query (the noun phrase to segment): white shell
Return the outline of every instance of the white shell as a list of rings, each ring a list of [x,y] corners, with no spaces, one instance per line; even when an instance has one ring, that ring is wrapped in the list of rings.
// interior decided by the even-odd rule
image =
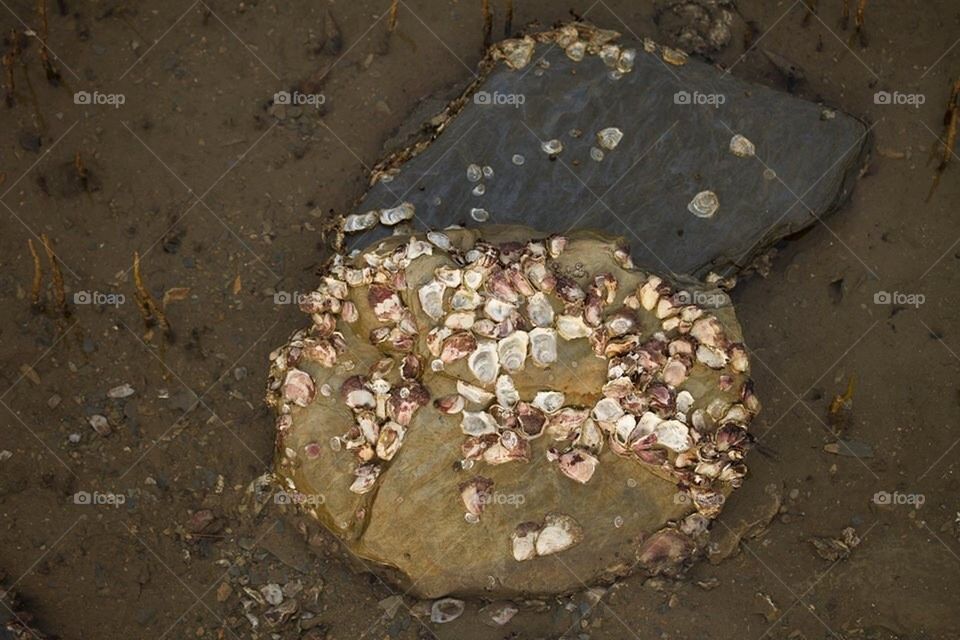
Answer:
[[[472,436],[479,436],[491,433],[496,433],[498,429],[497,423],[489,413],[483,412],[462,411],[461,429],[465,435]]]
[[[600,422],[615,422],[626,413],[615,398],[603,398],[594,407],[592,413],[595,419]]]
[[[462,282],[462,271],[458,268],[446,266],[440,266],[434,270],[435,279],[441,282],[447,287],[456,288],[460,286]]]
[[[481,405],[486,405],[494,398],[494,394],[474,385],[458,380],[456,384],[458,393],[470,402]]]
[[[603,149],[612,150],[619,144],[623,137],[623,133],[619,128],[613,127],[608,127],[599,131],[596,135],[598,143]]]
[[[529,333],[530,343],[530,352],[535,364],[539,366],[547,366],[557,361],[557,334],[555,330],[551,328],[536,328]]]
[[[565,339],[570,340],[591,336],[592,330],[585,322],[582,316],[562,315],[557,318],[557,327],[559,335]]]
[[[516,561],[524,561],[532,559],[536,556],[536,540],[538,536],[538,529],[531,529],[523,530],[520,527],[511,534],[512,552]]]
[[[449,238],[447,235],[440,232],[432,231],[427,233],[427,240],[439,248],[449,252],[453,247]]]
[[[541,292],[537,292],[527,299],[527,309],[528,315],[532,324],[537,327],[547,327],[552,326],[554,318],[554,311],[545,294]]]
[[[465,330],[470,329],[473,325],[475,321],[475,313],[472,311],[462,311],[449,314],[444,321],[445,326],[452,329]]]
[[[677,395],[675,404],[677,411],[685,414],[689,412],[695,401],[693,396],[688,390],[682,390]]]
[[[548,514],[545,518],[545,523],[537,536],[535,546],[537,555],[543,556],[561,552],[581,542],[583,535],[582,529],[577,521],[570,516],[563,514]]]
[[[511,408],[515,406],[519,401],[520,397],[512,379],[509,375],[500,375],[497,380],[495,390],[498,404],[504,407]]]
[[[484,311],[487,316],[496,322],[500,322],[508,318],[517,307],[513,304],[494,298],[489,298],[484,305]]]
[[[563,405],[565,401],[565,394],[555,391],[542,391],[537,392],[532,403],[535,407],[548,414],[558,411]]]
[[[468,288],[462,287],[455,291],[451,300],[451,308],[456,311],[465,310],[471,310],[475,309],[483,303],[483,298],[476,290]]]
[[[556,155],[562,152],[563,148],[563,145],[561,141],[557,139],[552,139],[542,143],[541,146],[542,151],[550,155]]]
[[[654,431],[657,438],[657,444],[668,448],[676,452],[683,452],[690,448],[691,444],[688,427],[684,423],[677,420],[666,420],[658,424]]]
[[[721,369],[725,367],[727,362],[727,357],[726,352],[721,349],[709,346],[705,344],[700,344],[697,348],[696,354],[697,360],[709,367],[715,369]]]
[[[387,209],[380,210],[379,217],[381,223],[388,226],[392,226],[404,221],[414,218],[415,209],[413,203],[405,202],[396,207]]]
[[[363,214],[352,214],[345,217],[343,228],[344,232],[351,233],[373,228],[377,224],[379,217],[377,211],[373,211]]]
[[[716,213],[719,207],[719,201],[717,195],[713,192],[708,190],[699,192],[688,204],[688,210],[696,216],[703,218],[710,218]]]
[[[751,157],[755,155],[755,146],[751,141],[741,134],[736,134],[731,138],[729,146],[730,152],[739,157]]]
[[[418,296],[422,307],[425,313],[433,319],[438,320],[444,315],[443,302],[443,295],[446,287],[443,283],[436,280],[432,280],[418,290]]]
[[[501,365],[508,373],[515,373],[520,371],[524,368],[529,340],[529,335],[524,331],[515,331],[506,338],[498,341],[498,354]]]
[[[659,294],[657,289],[663,281],[657,276],[650,276],[644,284],[640,287],[639,294],[641,305],[645,310],[651,311],[656,307],[659,299]]]
[[[498,376],[500,365],[497,347],[497,343],[491,341],[487,341],[479,344],[477,348],[468,358],[468,367],[475,377],[483,384],[490,384],[494,382]]]
[[[399,450],[402,445],[406,431],[406,427],[390,420],[381,430],[377,441],[376,448],[377,457],[384,460],[391,460]]]

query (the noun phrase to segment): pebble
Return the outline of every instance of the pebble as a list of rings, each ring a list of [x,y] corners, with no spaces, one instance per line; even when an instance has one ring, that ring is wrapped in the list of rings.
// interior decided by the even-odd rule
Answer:
[[[9,459],[13,456],[12,452],[8,450],[4,450],[0,451],[0,462],[5,461]]]
[[[478,613],[478,617],[482,624],[491,627],[499,627],[505,625],[510,622],[519,610],[517,606],[511,602],[507,601],[498,601],[490,604],[480,609]]]
[[[403,602],[401,595],[393,595],[380,600],[378,604],[379,607],[384,610],[384,613],[388,619],[393,619]]]
[[[18,137],[18,141],[21,147],[25,150],[33,152],[38,152],[43,144],[40,136],[30,132],[21,132]]]
[[[266,602],[273,606],[279,605],[283,600],[283,593],[281,587],[275,583],[268,583],[260,588],[260,592]]]
[[[62,398],[59,395],[55,394],[48,399],[47,403],[49,408],[54,408],[58,406],[61,402]]]
[[[225,602],[229,598],[232,593],[232,588],[230,584],[226,582],[222,582],[217,589],[216,594],[216,598],[218,602]]]
[[[107,393],[107,397],[114,399],[120,399],[132,396],[135,392],[134,388],[129,383],[125,383],[110,389]]]
[[[105,437],[111,434],[111,428],[106,417],[100,414],[96,414],[89,417],[89,422],[91,426],[97,434]]]
[[[80,442],[81,440],[81,435],[78,433],[71,433],[68,437],[68,441],[72,444],[76,444]]]

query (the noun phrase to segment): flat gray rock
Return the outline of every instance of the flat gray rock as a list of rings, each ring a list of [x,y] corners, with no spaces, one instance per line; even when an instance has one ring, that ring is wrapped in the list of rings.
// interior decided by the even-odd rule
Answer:
[[[702,279],[711,271],[732,276],[779,240],[808,227],[846,202],[868,149],[868,129],[860,120],[778,91],[735,78],[693,58],[678,66],[664,61],[663,48],[618,39],[619,46],[637,49],[633,71],[617,76],[598,55],[589,54],[575,63],[558,44],[539,38],[530,62],[519,70],[497,61],[482,81],[468,91],[465,105],[432,143],[401,165],[389,181],[379,180],[362,199],[357,212],[394,207],[405,201],[415,205],[415,229],[439,229],[455,223],[476,228],[471,209],[485,209],[490,223],[526,225],[548,233],[593,228],[624,236],[631,243],[633,259],[641,268]],[[591,156],[598,131],[613,126],[623,131],[622,142],[598,161]],[[719,200],[719,209],[710,219],[694,216],[687,206],[701,191],[713,191]],[[348,238],[348,247],[356,249],[392,232],[382,225]],[[755,146],[756,156],[738,157],[729,148],[734,134],[745,136]],[[467,179],[467,167],[472,164],[491,167],[494,174],[475,183]],[[564,150],[553,158],[541,148],[545,140],[560,140]],[[482,183],[483,195],[473,192]]]

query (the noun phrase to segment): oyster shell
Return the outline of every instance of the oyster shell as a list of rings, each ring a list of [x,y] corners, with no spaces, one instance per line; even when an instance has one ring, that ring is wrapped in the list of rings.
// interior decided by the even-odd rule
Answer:
[[[498,425],[492,416],[486,412],[480,412],[462,411],[461,429],[465,435],[476,437],[498,432]]]
[[[656,437],[656,443],[676,452],[683,452],[690,448],[692,444],[689,434],[689,429],[684,423],[677,420],[666,420],[658,423],[653,432]]]
[[[376,446],[376,453],[378,458],[390,461],[396,454],[402,445],[406,432],[406,427],[393,421],[388,421],[380,431]]]
[[[500,375],[497,379],[495,388],[497,401],[499,405],[509,408],[513,407],[519,402],[520,398],[519,394],[515,386],[512,378],[508,375]]]
[[[357,467],[354,472],[355,478],[349,489],[352,493],[364,494],[370,491],[375,485],[381,471],[380,466],[374,463],[368,463]]]
[[[541,526],[533,522],[524,522],[517,526],[511,536],[512,553],[515,560],[520,561],[525,561],[535,558],[537,554],[536,547],[536,542]]]
[[[486,385],[494,382],[498,376],[500,365],[498,354],[497,343],[490,341],[480,342],[468,359],[468,366],[472,374],[482,383]]]
[[[494,394],[474,385],[458,380],[456,384],[457,392],[466,400],[472,403],[485,406],[494,399]]]
[[[479,475],[463,482],[458,486],[462,501],[468,514],[472,514],[479,517],[491,499],[494,482],[490,479]]]
[[[541,146],[541,150],[549,155],[554,156],[559,155],[563,150],[563,143],[558,139],[553,139],[542,142]]]
[[[562,408],[565,401],[565,394],[555,391],[541,391],[536,393],[532,403],[532,405],[547,414],[551,414],[557,412]]]
[[[688,205],[688,210],[696,216],[702,218],[709,218],[715,215],[719,207],[719,201],[717,196],[713,191],[706,190],[697,193]]]
[[[445,414],[456,414],[462,411],[465,405],[465,398],[459,394],[452,394],[436,399],[434,402],[434,406],[441,412]]]
[[[409,202],[404,202],[396,207],[380,210],[379,215],[380,222],[387,226],[392,226],[413,218],[415,213],[415,208],[413,204]]]
[[[497,348],[500,363],[505,370],[510,373],[516,373],[520,371],[524,368],[529,340],[529,336],[527,332],[523,331],[515,331],[506,338],[499,341]]]
[[[527,301],[527,310],[528,316],[532,324],[537,327],[548,327],[552,326],[554,319],[554,311],[545,294],[538,291],[529,297]]]
[[[302,407],[309,405],[314,399],[316,392],[315,384],[311,376],[304,371],[294,368],[290,368],[286,373],[282,389],[282,395],[285,401],[290,402]]]
[[[544,556],[561,552],[579,543],[583,538],[583,531],[578,522],[571,516],[564,514],[546,514],[543,526],[536,537],[535,547],[537,555]]]
[[[446,285],[442,282],[438,280],[432,280],[418,290],[418,296],[421,306],[426,314],[434,320],[439,320],[444,314],[443,298]]]
[[[571,340],[588,337],[592,334],[593,330],[585,322],[582,316],[562,315],[557,318],[557,329],[560,336],[566,340]]]
[[[741,134],[735,134],[731,139],[729,145],[729,149],[734,155],[742,158],[747,157],[751,157],[755,155],[755,146],[751,141]]]
[[[608,151],[615,149],[622,139],[623,137],[623,133],[619,128],[613,127],[608,127],[597,132],[596,136],[599,146]]]
[[[373,228],[378,223],[379,216],[377,211],[372,211],[362,214],[353,214],[349,215],[344,218],[343,227],[344,232],[349,233],[353,233]]]
[[[597,458],[585,451],[578,449],[574,449],[560,455],[558,459],[559,470],[568,477],[582,484],[586,484],[591,478],[594,473],[599,462]]]
[[[532,359],[537,366],[545,367],[557,361],[558,356],[557,349],[557,332],[551,328],[536,328],[529,332],[530,346],[530,351]]]

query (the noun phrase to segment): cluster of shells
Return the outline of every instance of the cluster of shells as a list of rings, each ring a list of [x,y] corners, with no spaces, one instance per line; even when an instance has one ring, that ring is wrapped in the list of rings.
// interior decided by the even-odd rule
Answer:
[[[652,274],[618,299],[620,284],[612,273],[570,274],[555,262],[564,252],[568,239],[558,235],[532,241],[492,244],[479,239],[468,249],[457,248],[445,233],[431,232],[387,250],[382,245],[352,258],[336,257],[318,289],[301,301],[301,308],[313,318],[312,327],[296,334],[288,345],[273,354],[269,399],[277,409],[279,443],[292,424],[292,411],[310,403],[318,391],[311,376],[298,365],[305,361],[333,368],[347,348],[342,332],[358,321],[361,312],[351,300],[351,289],[364,288],[368,313],[378,320],[368,337],[384,356],[365,374],[346,378],[340,389],[320,388],[323,395],[338,393],[355,420],[330,446],[353,454],[356,464],[351,491],[360,494],[373,490],[384,467],[399,454],[414,413],[431,402],[438,412],[459,416],[462,435],[460,469],[476,475],[458,485],[467,523],[478,522],[493,494],[493,481],[482,474],[483,465],[524,464],[537,455],[546,457],[568,481],[587,485],[599,467],[603,448],[675,480],[702,517],[715,518],[730,487],[738,487],[747,470],[742,461],[748,440],[747,425],[760,407],[749,380],[746,347],[727,338],[723,325],[710,311],[690,302],[694,297]],[[606,381],[602,388],[587,391],[599,400],[587,406],[569,402],[562,391],[545,387],[525,397],[517,390],[525,369],[577,366],[557,359],[559,341],[587,341],[593,356],[606,360]],[[573,517],[551,512],[540,522],[521,522],[512,536],[513,555],[517,561],[561,551],[579,542],[583,534]],[[695,367],[713,372],[716,388],[736,394],[740,402],[717,400],[694,410],[697,398],[685,384]],[[469,375],[456,379],[456,393],[435,398],[421,380],[427,367],[438,374],[464,362]],[[438,266],[424,285],[408,283],[407,267],[437,251],[450,258],[450,264]],[[621,269],[635,270],[627,251],[617,248],[612,255]],[[320,445],[313,443],[303,454],[310,458],[320,455]]]
[[[514,70],[522,69],[531,63],[536,43],[546,43],[554,45],[562,49],[568,58],[576,62],[582,61],[587,55],[598,56],[610,70],[611,77],[616,79],[632,71],[638,53],[635,48],[622,46],[617,42],[622,35],[616,31],[602,29],[583,23],[570,23],[556,29],[532,34],[519,38],[501,41],[492,48],[493,59],[502,61]],[[688,56],[683,51],[660,45],[645,37],[643,47],[645,53],[659,55],[663,61],[676,66],[680,66],[686,63]]]

